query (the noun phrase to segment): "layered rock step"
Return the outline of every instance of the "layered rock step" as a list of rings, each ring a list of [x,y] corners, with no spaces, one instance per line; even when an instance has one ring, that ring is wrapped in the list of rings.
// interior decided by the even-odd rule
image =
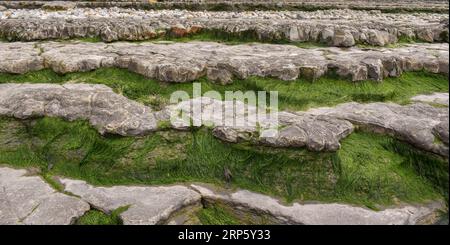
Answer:
[[[27,176],[27,170],[18,170],[5,167],[0,167],[0,225],[17,225],[21,224],[32,225],[61,225],[73,223],[77,218],[81,216],[90,209],[89,203],[83,201],[78,198],[60,193],[51,188],[41,177],[35,176]]]
[[[377,10],[389,12],[439,12],[443,13],[448,12],[449,7],[447,1],[443,0],[435,0],[431,1],[419,0],[380,0],[375,2],[368,0],[348,0],[344,1],[338,0],[291,0],[287,1],[271,0],[172,0],[117,0],[113,1],[99,0],[94,1],[80,0],[71,1],[71,3],[64,1],[40,0],[42,1],[0,1],[0,5],[6,6],[10,8],[42,8],[51,10],[66,9],[70,9],[76,7],[87,7],[91,8],[106,7],[119,7],[139,9],[174,9],[207,10],[218,11],[216,10],[237,11],[262,10],[304,10],[327,9],[348,9]]]
[[[204,185],[196,185],[194,184],[190,186],[200,193],[205,200],[210,200],[223,202],[238,207],[236,208],[251,210],[258,213],[268,214],[273,217],[281,223],[288,224],[321,225],[407,225],[429,223],[434,215],[433,213],[442,208],[442,204],[438,202],[425,206],[406,206],[399,208],[391,208],[380,211],[375,211],[364,208],[335,203],[323,204],[314,203],[309,204],[295,203],[291,205],[282,205],[278,199],[245,190],[239,190],[235,192],[229,193],[221,191],[216,191],[212,188]]]
[[[240,12],[200,12],[180,10],[162,10],[152,11],[116,8],[108,9],[87,9],[83,8],[52,12],[41,10],[16,9],[4,10],[0,12],[0,37],[14,41],[24,41],[99,37],[106,42],[124,40],[135,41],[148,40],[164,37],[183,37],[202,32],[211,33],[224,39],[233,38],[264,41],[318,42],[331,46],[349,47],[359,44],[382,46],[396,43],[400,40],[419,40],[425,42],[448,42],[448,15],[444,14],[421,13],[417,14],[395,14],[370,11],[330,10],[309,12],[295,11],[284,11],[280,12],[268,11]]]
[[[415,224],[427,222],[432,222],[438,211],[445,208],[442,203],[436,202],[420,206],[407,206],[376,211],[344,204],[301,204],[297,203],[287,206],[282,204],[274,198],[244,190],[240,190],[233,193],[216,192],[210,187],[198,184],[189,186],[180,185],[164,186],[119,186],[105,187],[93,186],[83,181],[64,178],[57,179],[64,187],[65,194],[57,192],[39,177],[28,174],[26,170],[19,170],[6,167],[0,167],[0,189],[2,193],[0,197],[0,224],[45,224],[62,225],[71,224],[93,207],[104,212],[109,213],[119,208],[127,207],[125,211],[118,215],[125,225],[147,225],[173,223],[172,218],[175,213],[181,210],[192,207],[201,207],[204,201],[224,202],[231,207],[236,207],[245,212],[255,212],[271,216],[274,223],[293,224]]]
[[[244,141],[278,147],[305,147],[313,151],[335,151],[341,147],[339,141],[349,135],[354,130],[354,125],[362,126],[376,132],[389,134],[401,140],[406,141],[421,149],[448,157],[449,131],[448,132],[449,112],[447,107],[434,107],[428,104],[418,103],[407,105],[399,105],[391,103],[377,103],[361,104],[352,102],[338,105],[332,108],[320,108],[298,113],[271,111],[267,112],[267,108],[261,108],[245,104],[239,101],[221,101],[206,97],[200,97],[169,105],[160,111],[152,111],[150,107],[135,102],[115,93],[109,88],[103,85],[79,84],[0,84],[0,115],[23,119],[43,116],[58,117],[68,120],[86,119],[101,133],[112,133],[127,136],[143,135],[161,129],[161,124],[180,130],[203,126],[211,127],[215,136],[228,142],[236,143]]]
[[[49,68],[61,74],[67,73],[88,71],[104,67],[113,67],[124,68],[152,79],[168,82],[188,82],[204,77],[223,84],[230,83],[235,79],[245,79],[251,76],[270,77],[288,81],[298,79],[314,80],[326,74],[334,74],[354,81],[358,81],[370,79],[380,81],[384,78],[400,76],[404,71],[419,71],[423,70],[434,73],[448,74],[449,60],[448,44],[410,44],[403,47],[371,49],[352,48],[344,49],[331,47],[305,49],[290,45],[255,44],[227,45],[211,42],[196,42],[163,44],[159,43],[135,43],[121,42],[109,44],[101,43],[71,42],[21,42],[9,43],[1,42],[0,47],[0,72],[9,73],[24,73]]]

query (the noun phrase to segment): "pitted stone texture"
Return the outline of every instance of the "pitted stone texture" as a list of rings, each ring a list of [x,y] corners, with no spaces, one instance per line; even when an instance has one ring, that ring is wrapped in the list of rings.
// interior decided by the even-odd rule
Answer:
[[[67,179],[60,180],[65,186],[65,190],[78,196],[95,207],[105,212],[110,212],[120,207],[129,206],[127,210],[119,215],[126,225],[148,225],[159,224],[169,218],[171,214],[185,207],[200,203],[201,196],[196,192],[184,186],[171,186],[151,187],[129,186],[97,187],[92,186],[83,181]]]
[[[412,101],[429,103],[436,104],[444,105],[449,106],[449,93],[432,93],[434,94],[426,95],[421,95],[415,96],[411,98]]]
[[[18,170],[4,167],[0,167],[0,224],[9,225],[25,224],[30,225],[63,225],[72,223],[90,209],[89,204],[77,198],[60,193],[54,190],[38,176],[26,176],[26,170]]]
[[[376,132],[390,134],[399,139],[406,141],[419,148],[428,151],[433,152],[442,156],[448,157],[449,153],[448,142],[448,127],[444,128],[446,123],[448,126],[449,116],[448,108],[437,108],[427,104],[418,103],[404,106],[392,103],[379,103],[361,104],[353,102],[338,105],[333,108],[322,108],[312,109],[307,112],[317,115],[325,115],[343,120],[347,120],[355,124],[363,126]],[[445,142],[441,144],[439,141]]]
[[[10,40],[23,40],[21,41],[98,37],[107,42],[122,40],[150,40],[164,35],[179,37],[197,33],[202,30],[216,31],[222,32],[226,35],[245,35],[251,33],[252,37],[264,41],[283,40],[298,41],[321,42],[331,46],[337,46],[348,47],[360,43],[379,46],[396,43],[401,38],[419,39],[428,42],[435,42],[448,41],[448,15],[442,14],[421,13],[411,14],[384,14],[372,11],[330,10],[309,12],[293,11],[285,11],[280,12],[270,11],[230,12],[196,12],[181,10],[167,10],[149,11],[129,9],[112,8],[110,9],[77,9],[65,11],[51,12],[40,10],[11,10],[9,15],[2,15],[0,25],[0,35]]]
[[[78,119],[88,120],[90,124],[97,128],[100,133],[113,133],[123,135],[141,135],[157,129],[157,120],[150,108],[115,93],[109,87],[102,85],[80,84],[67,84],[63,85],[49,84],[0,84],[0,115],[4,115],[22,119],[45,116],[56,117],[60,117],[70,121]]]
[[[283,223],[292,224],[321,225],[411,225],[420,223],[422,219],[432,215],[445,207],[438,203],[434,203],[428,206],[414,207],[416,206],[407,206],[400,208],[392,208],[381,211],[375,211],[364,208],[341,204],[334,203],[328,204],[303,204],[295,203],[289,206],[282,205],[279,201],[271,197],[245,190],[240,190],[233,193],[217,193],[204,186],[196,185],[191,185],[191,187],[200,192],[203,198],[213,200],[224,202],[235,206],[271,215]]]
[[[188,82],[206,76],[211,80],[229,84],[234,78],[245,79],[251,76],[272,77],[284,80],[294,80],[298,78],[304,78],[308,80],[314,80],[328,73],[332,73],[356,81],[370,79],[380,81],[384,78],[400,76],[403,71],[415,71],[424,70],[434,73],[441,73],[448,74],[448,44],[412,44],[397,48],[363,49],[355,48],[343,49],[331,47],[327,48],[304,49],[289,45],[254,44],[230,45],[208,42],[198,42],[163,44],[147,43],[136,44],[119,42],[111,44],[72,42],[63,43],[55,42],[46,42],[42,43],[0,43],[0,65],[0,72],[19,73],[46,68],[50,68],[59,73],[64,73],[93,70],[102,67],[115,67],[124,68],[150,78],[168,82]]]

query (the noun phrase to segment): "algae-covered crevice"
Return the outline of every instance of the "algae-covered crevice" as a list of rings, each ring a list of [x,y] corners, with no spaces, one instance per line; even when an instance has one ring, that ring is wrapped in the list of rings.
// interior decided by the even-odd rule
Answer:
[[[357,132],[342,141],[342,148],[334,153],[316,153],[301,149],[283,149],[241,144],[228,144],[215,139],[207,129],[188,131],[162,131],[143,137],[122,137],[111,135],[102,136],[84,121],[67,122],[53,117],[22,121],[3,117],[0,122],[0,162],[17,167],[38,167],[48,174],[84,180],[96,185],[142,184],[159,185],[178,183],[203,182],[232,188],[237,187],[276,196],[290,202],[296,200],[302,201],[311,200],[327,202],[340,202],[364,205],[374,208],[406,202],[413,203],[439,199],[448,199],[448,161],[440,157],[419,151],[411,146],[387,136],[361,132]],[[228,182],[224,175],[225,168],[232,173],[232,180]]]
[[[90,207],[92,208],[88,211],[82,216],[77,219],[74,223],[76,225],[122,225],[123,221],[121,220],[120,215],[120,214],[128,209],[125,205],[124,207],[120,207],[116,209],[109,213],[104,213],[106,212]]]
[[[358,102],[393,102],[401,104],[409,103],[412,96],[436,92],[449,92],[448,75],[434,74],[426,72],[406,72],[399,77],[386,79],[382,82],[366,81],[353,83],[341,78],[330,76],[320,78],[313,82],[302,79],[291,81],[282,81],[277,79],[252,77],[245,80],[235,80],[232,84],[222,85],[211,82],[204,78],[197,80],[201,84],[202,94],[211,91],[218,91],[224,99],[226,91],[278,91],[279,110],[305,110],[313,107],[324,106],[331,106],[341,103],[353,101]],[[168,104],[171,94],[176,91],[186,91],[191,97],[193,93],[193,83],[170,83],[159,82],[131,72],[124,69],[112,68],[102,68],[94,71],[73,73],[61,75],[49,70],[30,72],[23,75],[0,73],[0,83],[79,83],[102,84],[109,86],[116,92],[158,110]]]

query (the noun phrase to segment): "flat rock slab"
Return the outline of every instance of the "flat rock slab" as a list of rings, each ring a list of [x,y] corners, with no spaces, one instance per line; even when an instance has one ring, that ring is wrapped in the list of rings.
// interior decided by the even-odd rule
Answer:
[[[122,40],[149,40],[164,36],[183,37],[203,31],[209,31],[218,33],[223,36],[236,36],[265,41],[319,42],[332,46],[350,47],[358,43],[379,46],[397,43],[399,39],[404,38],[429,42],[448,42],[448,15],[444,14],[421,13],[409,14],[388,14],[371,11],[331,10],[307,12],[295,11],[291,12],[287,11],[278,12],[268,11],[234,12],[219,12],[172,10],[145,11],[141,10],[114,8],[106,9],[74,9],[65,11],[51,12],[40,10],[13,9],[1,15],[0,30],[0,35],[9,40],[19,40],[23,41],[98,37],[107,42]],[[52,5],[56,8],[65,8],[60,4],[48,3],[44,6]]]
[[[318,108],[303,112],[292,113],[283,111],[266,113],[266,109],[247,105],[239,101],[222,101],[205,97],[201,97],[172,104],[160,111],[151,112],[151,108],[115,93],[105,85],[77,84],[0,84],[0,115],[22,119],[45,116],[60,117],[68,120],[85,119],[101,133],[111,133],[126,136],[144,135],[163,128],[159,125],[169,123],[169,127],[182,130],[204,126],[210,127],[215,136],[225,141],[234,143],[249,142],[277,147],[305,147],[313,151],[337,151],[340,147],[339,141],[353,132],[354,124],[379,133],[388,134],[424,150],[448,157],[448,129],[449,113],[448,108],[434,107],[428,104],[418,103],[404,106],[391,103],[376,103],[362,104],[353,102],[341,104],[331,108]]]
[[[411,98],[412,101],[429,103],[442,105],[447,106],[449,106],[449,93],[432,93],[434,94],[425,95],[421,95],[415,96]]]
[[[0,167],[0,224],[5,225],[14,225],[18,224],[35,225],[66,225],[72,223],[90,209],[89,204],[75,197],[69,196],[58,192],[53,189],[38,176],[27,176],[27,170],[18,170],[4,167]]]
[[[120,42],[111,44],[78,42],[46,42],[40,43],[26,42],[4,43],[0,45],[0,72],[21,74],[26,72],[49,68],[59,73],[81,72],[93,70],[103,67],[113,67],[124,68],[152,79],[168,82],[189,82],[204,77],[223,84],[230,83],[235,79],[245,79],[251,76],[266,77],[271,77],[289,81],[301,78],[308,80],[314,80],[326,74],[334,74],[354,81],[358,81],[370,79],[380,81],[386,77],[396,77],[401,75],[403,71],[419,71],[423,70],[435,73],[448,74],[449,63],[449,44],[411,44],[396,48],[363,49],[357,48],[318,48],[304,49],[289,45],[254,44],[228,45],[210,42],[198,42],[163,44],[149,43],[138,44],[134,43]]]
[[[65,186],[65,190],[81,197],[80,198],[101,210],[108,213],[120,207],[129,206],[127,210],[120,214],[123,223],[127,225],[148,225],[159,224],[165,221],[175,212],[189,206],[199,204],[201,198],[200,194],[184,186],[166,186],[156,187],[124,186],[102,187],[95,187],[90,185],[83,181],[67,179],[60,180]]]
[[[326,204],[303,204],[295,203],[288,206],[281,204],[278,200],[271,197],[245,190],[240,190],[233,193],[229,193],[217,192],[208,187],[197,185],[191,185],[191,187],[198,191],[207,200],[219,201],[252,211],[271,215],[283,223],[292,224],[319,225],[409,225],[418,224],[444,207],[443,203],[434,203],[429,206],[423,206],[419,207],[413,206],[406,206],[399,208],[392,208],[379,211],[375,211],[360,207],[334,203]]]

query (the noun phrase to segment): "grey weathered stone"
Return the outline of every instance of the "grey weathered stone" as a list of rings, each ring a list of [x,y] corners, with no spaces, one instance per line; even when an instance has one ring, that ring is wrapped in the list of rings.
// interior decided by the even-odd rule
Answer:
[[[89,203],[93,206],[105,212],[109,213],[118,208],[129,206],[127,210],[119,215],[125,225],[150,225],[159,224],[165,221],[175,212],[188,206],[194,205],[200,202],[201,196],[196,192],[184,186],[177,185],[173,186],[148,187],[140,186],[124,186],[102,187],[95,187],[86,183],[85,181],[66,179],[60,179],[61,183],[65,185],[65,190],[79,196],[83,200]]]
[[[8,9],[7,8],[1,5],[0,6],[0,11],[4,11]]]
[[[97,128],[100,133],[113,133],[123,135],[141,135],[157,129],[157,119],[150,108],[115,93],[110,88],[103,85],[79,84],[67,84],[63,85],[49,84],[0,84],[0,115],[6,115],[22,119],[42,116],[59,117],[69,120],[74,120],[79,119],[88,120],[90,124]]]
[[[434,94],[424,95],[418,95],[411,98],[412,101],[423,102],[427,103],[431,103],[449,106],[449,93],[432,93]]]
[[[206,186],[196,185],[191,185],[191,187],[198,191],[204,199],[223,202],[242,209],[246,209],[270,215],[274,217],[282,223],[293,224],[320,225],[409,225],[420,224],[422,220],[444,209],[443,203],[432,203],[427,206],[407,206],[395,208],[391,208],[380,211],[374,211],[365,208],[336,203],[324,204],[305,204],[295,203],[289,206],[282,205],[279,201],[271,197],[245,190],[240,190],[232,193],[216,192]]]
[[[126,136],[141,135],[157,130],[159,122],[170,121],[173,128],[183,130],[192,127],[208,126],[213,128],[213,134],[222,140],[235,143],[245,141],[277,147],[305,147],[313,151],[334,151],[340,148],[339,142],[353,131],[353,123],[381,133],[390,134],[397,138],[408,142],[421,149],[448,157],[448,144],[440,144],[435,138],[448,143],[448,128],[442,126],[449,118],[448,108],[437,108],[427,104],[418,103],[404,106],[391,103],[371,103],[367,104],[351,103],[340,104],[332,108],[318,108],[303,112],[292,113],[286,112],[266,112],[266,108],[258,108],[239,101],[222,101],[205,97],[196,98],[169,105],[160,111],[152,112],[150,108],[116,94],[110,89],[103,85],[73,84],[60,85],[50,84],[0,84],[0,115],[12,116],[21,119],[40,116],[49,116],[60,117],[68,120],[83,119],[87,120],[102,133],[113,133]]]
[[[397,138],[408,142],[417,147],[443,156],[448,157],[449,151],[448,145],[436,143],[435,137],[439,138],[443,141],[449,141],[445,137],[445,131],[448,136],[448,128],[444,129],[437,125],[441,125],[449,120],[449,113],[448,108],[436,108],[430,105],[418,103],[404,106],[392,103],[376,103],[362,104],[353,102],[338,105],[333,108],[318,108],[309,110],[308,112],[317,115],[324,115],[349,121],[373,131],[381,133],[390,134]],[[439,127],[439,134],[435,134],[435,127]]]
[[[412,39],[421,39],[431,42],[448,41],[441,38],[448,33],[448,15],[442,14],[421,13],[411,14],[394,14],[376,13],[368,11],[330,10],[307,12],[291,12],[287,11],[277,12],[265,11],[243,12],[195,12],[183,10],[168,10],[150,11],[111,8],[94,10],[88,9],[76,9],[65,11],[51,12],[39,10],[12,10],[11,14],[5,15],[0,23],[0,35],[10,40],[21,40],[25,41],[93,37],[98,37],[107,42],[122,40],[147,40],[165,36],[182,37],[202,31],[218,31],[228,35],[244,36],[249,34],[262,41],[286,40],[315,42],[320,41],[329,45],[349,47],[359,43],[380,46],[396,43],[400,37],[407,36]]]
[[[444,144],[448,146],[449,144],[449,121],[448,119],[443,121],[438,124],[433,128],[433,132]]]
[[[254,44],[230,45],[208,42],[171,43],[167,44],[144,43],[140,44],[118,42],[111,44],[97,43],[65,42],[22,43],[0,43],[0,72],[19,73],[47,68],[63,74],[72,72],[93,70],[102,67],[115,67],[124,68],[150,78],[168,82],[189,82],[205,76],[214,81],[222,83],[230,83],[234,78],[245,79],[250,76],[271,77],[289,81],[299,78],[314,80],[328,73],[333,72],[343,77],[347,77],[353,81],[371,79],[379,81],[386,77],[400,76],[403,71],[418,71],[424,69],[430,72],[448,74],[448,44],[412,44],[397,48],[362,49],[356,48],[341,49],[332,47],[324,48],[304,49],[289,45]]]
[[[379,14],[383,12],[394,12],[398,11],[407,12],[421,12],[425,11],[428,13],[434,12],[447,13],[449,8],[448,2],[444,0],[426,1],[428,0],[380,0],[376,1],[366,0],[307,0],[291,0],[282,2],[275,0],[165,0],[161,1],[153,0],[131,0],[97,1],[75,0],[74,2],[78,8],[109,8],[116,7],[138,9],[188,9],[198,11],[204,11],[222,9],[229,11],[238,11],[271,10],[310,9],[339,9],[346,10],[350,9],[361,10],[370,10],[370,13]],[[38,8],[52,0],[28,1],[13,0],[0,1],[1,3],[12,8],[22,8],[33,9]],[[298,18],[304,18],[302,14]]]
[[[335,29],[334,36],[332,42],[333,42],[333,46],[342,47],[350,47],[355,45],[355,41],[353,36],[351,32],[348,30]]]
[[[40,51],[33,45],[28,44],[26,43],[17,42],[13,43],[0,43],[0,72],[9,73],[15,73],[20,74],[32,71],[40,70],[44,68],[44,59],[40,55]]]
[[[4,167],[0,167],[0,224],[16,225],[20,224],[35,225],[63,225],[72,223],[90,209],[89,204],[77,198],[60,193],[54,190],[38,176],[27,176],[27,170],[18,170]]]
[[[89,210],[91,206],[104,212],[109,213],[123,206],[129,208],[119,215],[125,225],[138,225],[163,224],[170,220],[176,212],[195,206],[201,206],[202,200],[224,203],[230,207],[271,216],[275,222],[285,224],[353,224],[375,224],[379,225],[398,224],[420,224],[434,217],[436,213],[445,208],[444,204],[438,201],[420,206],[405,206],[376,211],[370,210],[365,208],[336,203],[324,204],[303,204],[297,203],[287,206],[280,203],[276,198],[244,190],[239,190],[232,193],[222,190],[213,191],[213,188],[198,184],[188,187],[180,185],[166,186],[119,186],[103,187],[93,186],[83,181],[64,178],[59,178],[59,182],[63,184],[65,192],[77,195],[77,197],[67,195],[55,191],[39,177],[26,175],[27,171],[1,167],[0,172],[0,224],[70,224]]]

